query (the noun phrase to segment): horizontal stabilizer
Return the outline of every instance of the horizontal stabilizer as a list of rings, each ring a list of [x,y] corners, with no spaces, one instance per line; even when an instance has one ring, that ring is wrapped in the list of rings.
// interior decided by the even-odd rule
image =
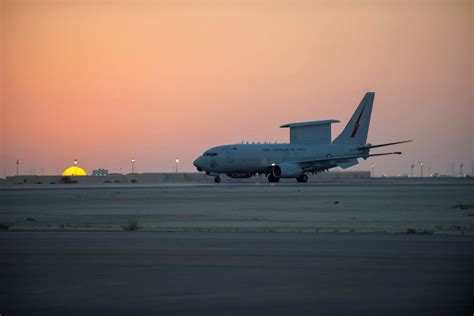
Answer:
[[[358,161],[355,159],[351,159],[344,162],[341,162],[337,163],[338,166],[343,169],[346,169],[353,166],[358,164]]]
[[[381,156],[390,155],[400,155],[403,153],[401,152],[392,152],[390,153],[371,154],[367,156],[369,157]]]
[[[405,140],[407,141],[402,141],[389,143],[373,145],[367,145],[361,146],[357,148],[359,150],[370,149],[382,147],[388,146],[405,143],[411,142],[414,140]]]

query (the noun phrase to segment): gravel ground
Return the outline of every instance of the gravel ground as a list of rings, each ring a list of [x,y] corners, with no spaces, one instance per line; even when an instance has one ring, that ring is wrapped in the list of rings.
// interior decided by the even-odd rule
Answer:
[[[390,233],[457,234],[474,234],[474,180],[459,179],[432,181],[369,179],[361,180],[314,182],[304,184],[288,183],[271,184],[258,182],[214,184],[193,184],[150,186],[126,186],[78,187],[70,186],[36,189],[30,188],[0,189],[0,229],[27,231],[43,230],[64,231],[120,231],[128,229],[136,229],[144,231],[277,232],[291,232],[322,233],[326,232],[353,233],[379,232]]]

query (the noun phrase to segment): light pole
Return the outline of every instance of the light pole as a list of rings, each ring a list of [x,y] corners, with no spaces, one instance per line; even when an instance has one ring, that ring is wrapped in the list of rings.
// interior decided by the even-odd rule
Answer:
[[[19,176],[19,166],[21,162],[21,160],[17,160],[16,163],[16,175]]]
[[[411,166],[411,178],[415,177],[414,176],[414,169],[415,165],[413,163]]]
[[[74,159],[74,166],[72,176],[75,176],[76,168],[78,163],[77,159]]]
[[[462,178],[463,174],[462,172],[463,164],[463,163],[461,163],[459,167],[460,169],[460,175]]]
[[[179,158],[176,158],[175,161],[175,171],[177,174],[178,170]]]
[[[429,167],[429,177],[432,177],[431,171],[431,167]]]
[[[420,168],[420,173],[422,179],[423,177],[423,162],[419,162]]]
[[[135,164],[136,160],[134,159],[132,159],[131,162],[132,174],[136,173],[135,172]]]
[[[375,165],[373,164],[371,165],[372,173],[372,178],[375,178]]]

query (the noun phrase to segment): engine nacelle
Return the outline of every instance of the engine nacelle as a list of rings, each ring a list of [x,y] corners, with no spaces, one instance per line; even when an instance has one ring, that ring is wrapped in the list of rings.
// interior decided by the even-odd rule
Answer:
[[[299,165],[292,163],[280,163],[282,164],[272,166],[271,173],[274,177],[279,178],[294,178],[298,177],[303,173],[301,168]]]

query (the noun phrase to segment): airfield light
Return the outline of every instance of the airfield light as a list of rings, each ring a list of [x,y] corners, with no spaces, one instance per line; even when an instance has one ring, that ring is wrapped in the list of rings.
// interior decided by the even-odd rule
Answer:
[[[414,175],[414,169],[415,165],[413,163],[411,166],[411,176],[413,179]]]
[[[375,165],[373,164],[371,166],[372,172],[372,176],[374,179],[375,175]]]
[[[16,175],[19,176],[19,166],[21,162],[21,160],[17,160],[16,163]]]
[[[74,165],[75,166],[77,166],[78,161],[76,160],[78,159],[74,159],[74,163],[73,161]],[[74,176],[76,171],[76,170],[74,167],[73,171],[72,176]]]
[[[132,159],[131,162],[131,168],[132,170],[131,171],[133,175],[135,172],[135,165],[136,159]]]
[[[419,162],[420,168],[420,173],[422,179],[423,176],[423,162]]]
[[[176,158],[175,161],[175,171],[177,174],[178,170],[179,158]]]

